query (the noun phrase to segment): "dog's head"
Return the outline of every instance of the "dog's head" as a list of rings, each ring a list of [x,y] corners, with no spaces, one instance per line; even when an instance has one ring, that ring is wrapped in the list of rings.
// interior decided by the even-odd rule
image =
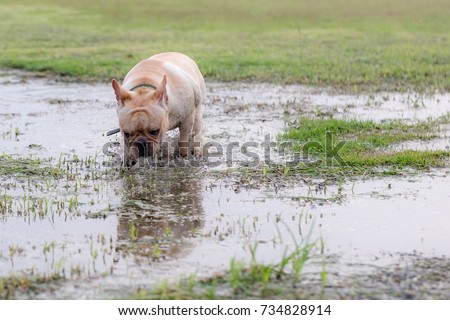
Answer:
[[[163,79],[156,90],[144,87],[139,88],[134,91],[127,91],[113,78],[112,84],[118,104],[117,111],[120,129],[122,133],[124,141],[124,165],[131,166],[137,162],[139,157],[146,157],[155,155],[160,149],[162,140],[168,128],[168,99],[166,87],[167,81],[165,75]]]

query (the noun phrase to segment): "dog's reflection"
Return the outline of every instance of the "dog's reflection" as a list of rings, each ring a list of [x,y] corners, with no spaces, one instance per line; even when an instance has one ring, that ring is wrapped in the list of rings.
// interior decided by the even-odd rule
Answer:
[[[131,171],[124,176],[123,187],[124,195],[122,209],[119,217],[118,232],[119,243],[128,248],[132,248],[133,254],[155,258],[165,257],[170,258],[182,257],[190,252],[192,248],[192,239],[204,226],[203,216],[202,195],[203,180],[198,178],[195,171],[189,169],[159,168],[154,170],[140,171]]]

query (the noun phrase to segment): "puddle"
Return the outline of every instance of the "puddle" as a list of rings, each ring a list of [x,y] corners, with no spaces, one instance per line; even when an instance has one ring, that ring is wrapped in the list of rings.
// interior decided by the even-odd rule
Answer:
[[[321,180],[265,184],[260,188],[251,187],[251,181],[240,181],[241,177],[216,178],[215,170],[226,171],[230,165],[225,162],[216,167],[182,168],[160,167],[148,170],[138,169],[125,174],[105,172],[95,179],[86,164],[68,163],[68,159],[96,159],[97,163],[110,159],[101,152],[106,142],[118,142],[118,136],[106,137],[104,133],[117,126],[113,91],[108,85],[61,83],[51,79],[33,79],[16,72],[4,72],[0,79],[3,100],[0,115],[0,151],[10,155],[48,159],[55,166],[64,159],[62,166],[70,168],[71,174],[57,179],[47,176],[36,178],[0,176],[0,278],[12,275],[63,275],[65,280],[54,289],[28,293],[38,298],[104,298],[121,297],[140,288],[191,273],[206,276],[228,268],[231,258],[250,260],[249,246],[257,244],[257,260],[264,262],[278,262],[286,250],[293,250],[297,242],[316,241],[326,255],[339,257],[338,262],[328,268],[352,272],[358,263],[382,266],[395,262],[399,254],[420,254],[427,257],[450,256],[450,216],[446,208],[450,203],[448,172],[442,171],[399,177],[358,179],[339,185],[328,185]],[[348,95],[307,87],[260,84],[212,83],[208,86],[208,98],[205,109],[205,141],[216,141],[226,147],[231,141],[241,145],[246,141],[261,143],[267,134],[273,136],[285,129],[286,117],[294,118],[302,114],[318,115],[331,113],[336,116],[369,119],[408,119],[413,121],[450,113],[450,94],[421,97],[415,94],[382,93],[371,96]],[[444,137],[428,148],[448,148],[448,139]],[[240,166],[243,160],[237,151],[230,166]],[[261,158],[265,151],[259,146],[253,149]],[[414,142],[401,148],[423,148]]]
[[[447,137],[443,138],[434,139],[427,141],[411,141],[405,142],[395,146],[394,149],[402,151],[403,150],[409,150],[426,151],[449,150],[450,148],[450,136],[449,138],[447,134]]]

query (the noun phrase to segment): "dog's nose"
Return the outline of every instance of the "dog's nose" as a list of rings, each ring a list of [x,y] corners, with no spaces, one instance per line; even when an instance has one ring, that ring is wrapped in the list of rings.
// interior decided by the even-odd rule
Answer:
[[[138,144],[146,144],[147,142],[148,141],[144,138],[139,138],[137,141]]]

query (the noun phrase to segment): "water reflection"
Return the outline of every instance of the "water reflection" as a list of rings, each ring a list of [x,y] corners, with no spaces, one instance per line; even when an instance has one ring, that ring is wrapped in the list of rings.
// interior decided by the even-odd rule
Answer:
[[[123,190],[122,209],[119,214],[118,231],[118,243],[133,248],[133,254],[153,258],[168,257],[172,258],[184,256],[193,249],[189,239],[197,235],[199,230],[203,228],[204,224],[203,195],[202,188],[204,184],[203,178],[194,169],[170,168],[132,170],[125,174],[123,181]]]

